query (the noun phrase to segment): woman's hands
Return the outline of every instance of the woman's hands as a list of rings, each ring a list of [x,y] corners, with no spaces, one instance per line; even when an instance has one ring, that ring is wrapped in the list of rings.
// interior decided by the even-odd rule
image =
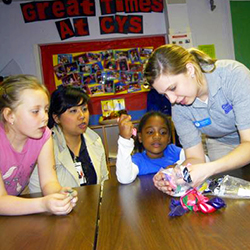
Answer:
[[[187,168],[188,168],[191,177],[192,183],[190,183],[190,186],[194,187],[198,187],[199,186],[208,178],[212,175],[211,172],[213,165],[212,161],[211,163],[206,163],[196,164],[194,165],[188,164]],[[156,173],[154,177],[153,178],[154,185],[161,191],[169,195],[173,196],[174,192],[173,186],[172,186],[170,182],[166,180],[165,175],[165,174],[160,171],[161,172]],[[180,178],[176,180],[176,184],[179,185],[184,185],[185,181],[181,178]]]
[[[45,196],[44,198],[43,196],[43,202],[44,210],[53,214],[58,215],[65,215],[71,212],[72,210],[76,205],[76,203],[78,199],[77,195],[77,191],[72,189],[72,188],[67,187],[63,187],[60,192],[61,193],[57,193]]]
[[[214,163],[212,162],[208,162],[210,163],[203,163],[192,165],[190,165],[187,167],[189,171],[191,178],[192,181],[191,186],[193,187],[197,187],[204,183],[205,180],[210,177],[213,173],[213,167]]]
[[[119,133],[120,135],[121,136],[126,139],[130,139],[132,135],[134,126],[133,125],[131,121],[131,117],[130,115],[126,115],[122,114],[121,117],[118,118]]]

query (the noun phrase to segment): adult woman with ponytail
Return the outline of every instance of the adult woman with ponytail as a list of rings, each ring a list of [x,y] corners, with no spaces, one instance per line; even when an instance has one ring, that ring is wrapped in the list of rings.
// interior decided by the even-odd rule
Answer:
[[[163,45],[155,50],[149,59],[145,68],[144,75],[148,83],[159,93],[168,98],[172,105],[172,116],[181,144],[185,151],[186,161],[182,164],[187,165],[192,182],[191,184],[194,188],[199,185],[210,176],[247,165],[250,161],[250,71],[242,64],[233,60],[216,60],[211,58],[203,52],[193,48],[188,50],[176,45]],[[154,176],[155,186],[162,191],[172,195],[173,191],[169,184],[164,178],[163,174],[159,173]],[[202,143],[201,134],[205,134],[206,138],[207,148],[210,162],[205,163],[205,155]]]

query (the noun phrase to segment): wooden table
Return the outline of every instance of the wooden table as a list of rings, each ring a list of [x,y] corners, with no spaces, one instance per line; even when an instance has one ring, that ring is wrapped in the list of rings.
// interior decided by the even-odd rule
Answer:
[[[169,210],[170,197],[157,190],[152,183],[152,175],[140,177],[133,183],[129,185],[120,185],[116,179],[113,166],[111,179],[105,182],[103,195],[100,199],[100,185],[95,185],[77,188],[79,200],[74,210],[68,216],[58,216],[47,214],[42,214],[22,216],[0,216],[0,250],[16,249],[25,250],[75,249],[94,250],[154,250],[162,249],[177,250],[209,250],[213,249],[220,250],[242,250],[250,248],[250,237],[248,231],[250,224],[250,200],[239,200],[225,199],[227,207],[210,214],[190,212],[180,217],[171,218],[168,216]],[[250,180],[250,167],[246,167],[229,174]]]
[[[47,214],[39,214],[23,216],[0,216],[0,250],[13,250],[17,249],[22,250],[47,250],[51,249],[56,250],[64,249],[91,250],[95,248],[96,226],[98,215],[100,191],[100,185],[92,185],[80,188],[75,188],[78,192],[78,201],[77,205],[69,215],[65,216],[59,216]]]
[[[116,250],[152,250],[162,249],[177,250],[203,250],[208,249],[225,250],[250,249],[250,237],[248,231],[250,227],[250,200],[240,200],[224,199],[228,206],[211,214],[206,214],[190,212],[180,217],[171,218],[168,216],[169,210],[170,197],[157,190],[153,185],[152,180],[152,176],[144,176],[139,178],[133,183],[129,185],[119,185],[115,178],[105,183],[103,197],[100,212],[100,221],[98,233],[97,250],[115,249]],[[250,180],[250,166],[244,168],[230,173],[229,174]]]

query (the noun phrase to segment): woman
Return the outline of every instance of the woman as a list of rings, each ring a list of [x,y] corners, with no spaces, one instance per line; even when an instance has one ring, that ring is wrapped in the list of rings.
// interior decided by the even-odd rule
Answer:
[[[108,172],[107,168],[104,148],[100,137],[92,130],[88,128],[89,118],[88,102],[89,98],[81,88],[67,85],[60,87],[52,93],[51,99],[51,103],[49,111],[49,119],[48,126],[52,128],[54,147],[56,162],[56,170],[58,179],[61,184],[72,187],[76,187],[86,185],[103,183],[108,177]],[[31,177],[29,187],[31,193],[40,191],[40,187],[37,170],[36,168]]]
[[[212,59],[204,53],[196,49],[187,50],[177,45],[164,45],[155,50],[151,56],[146,66],[144,74],[148,82],[157,92],[166,96],[170,101],[172,105],[172,117],[182,145],[185,151],[186,160],[183,164],[191,163],[188,168],[192,182],[192,186],[197,186],[203,182],[206,178],[224,171],[242,167],[250,162],[250,72],[245,66],[238,62],[231,60],[216,60]],[[162,174],[158,173],[154,178],[155,185],[161,190],[172,195],[172,190],[164,179]],[[201,139],[201,132],[207,136],[207,146],[209,157],[211,162],[205,164],[205,156]]]

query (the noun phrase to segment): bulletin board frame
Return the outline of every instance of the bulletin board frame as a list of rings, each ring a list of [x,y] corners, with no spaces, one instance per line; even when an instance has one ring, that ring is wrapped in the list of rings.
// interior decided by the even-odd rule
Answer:
[[[136,37],[123,39],[105,40],[87,41],[67,43],[53,44],[40,45],[41,64],[43,80],[49,91],[51,93],[56,89],[54,65],[53,64],[53,55],[58,54],[71,54],[75,53],[92,51],[105,50],[110,50],[131,48],[140,47],[153,47],[153,49],[165,44],[166,40],[164,35],[160,35],[158,36]],[[126,109],[128,109],[129,113],[132,117],[132,119],[137,120],[146,112],[147,94],[148,93],[142,92],[140,93],[134,93],[123,95],[105,96],[95,97],[91,97],[91,100],[89,104],[89,110],[91,115],[90,120],[90,125],[97,125],[102,112],[101,101],[114,98],[125,98],[126,103]],[[139,103],[136,101],[140,100]]]

